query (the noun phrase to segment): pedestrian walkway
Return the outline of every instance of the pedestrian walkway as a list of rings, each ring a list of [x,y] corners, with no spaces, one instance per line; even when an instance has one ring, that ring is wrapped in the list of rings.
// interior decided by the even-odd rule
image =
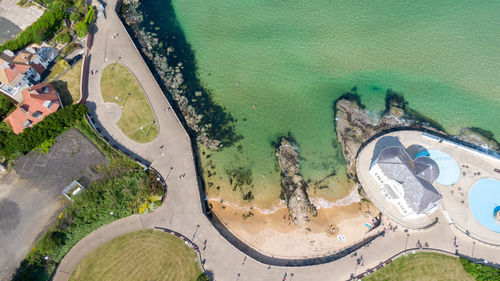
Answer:
[[[111,143],[131,152],[152,165],[164,178],[168,186],[166,201],[155,212],[143,215],[135,215],[115,221],[96,230],[77,243],[61,261],[53,280],[67,280],[74,269],[85,256],[104,242],[126,233],[141,229],[158,227],[170,229],[182,234],[198,245],[205,245],[200,251],[205,269],[213,272],[215,279],[219,281],[232,280],[282,280],[284,276],[293,276],[293,280],[346,280],[355,270],[359,273],[361,269],[356,267],[356,259],[348,256],[326,264],[298,267],[271,267],[248,258],[220,235],[203,213],[193,154],[189,137],[173,110],[164,110],[171,107],[140,54],[137,50],[115,11],[117,0],[108,0],[106,7],[106,19],[100,14],[97,19],[97,30],[89,56],[90,61],[89,70],[98,70],[96,74],[89,76],[89,94],[86,105],[104,137]],[[120,63],[128,67],[140,82],[148,98],[158,122],[159,132],[158,137],[150,143],[142,144],[131,141],[114,124],[119,117],[120,109],[117,105],[103,102],[99,87],[102,68],[111,63]],[[391,233],[385,238],[375,240],[358,251],[364,258],[365,268],[376,266],[380,262],[403,250],[408,242],[415,244],[416,240],[429,241],[432,247],[455,251],[450,241],[454,235],[443,219],[434,230],[416,233],[409,236],[402,232]],[[480,245],[476,245],[475,255],[483,255],[491,260],[495,257],[494,253]],[[472,248],[467,248],[468,244],[464,243],[461,249],[470,253]]]

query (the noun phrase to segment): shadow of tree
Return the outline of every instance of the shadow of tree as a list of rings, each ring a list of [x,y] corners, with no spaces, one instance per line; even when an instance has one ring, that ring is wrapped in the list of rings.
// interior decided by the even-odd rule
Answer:
[[[74,101],[68,88],[68,84],[66,81],[58,80],[50,83],[55,87],[55,88],[59,95],[64,106],[67,106],[73,104]]]

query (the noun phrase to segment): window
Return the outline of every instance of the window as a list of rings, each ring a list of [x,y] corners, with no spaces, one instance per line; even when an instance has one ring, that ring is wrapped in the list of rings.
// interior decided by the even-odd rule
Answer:
[[[26,128],[31,127],[32,123],[32,121],[28,119],[26,119],[22,124],[22,126]]]
[[[37,111],[32,114],[33,117],[39,119],[42,117],[42,112],[41,112],[37,110]]]
[[[53,102],[49,100],[46,100],[43,104],[44,107],[48,109],[50,109],[53,104]]]
[[[30,113],[29,112],[29,106],[25,104],[23,104],[19,107],[20,109],[20,110],[26,114]]]

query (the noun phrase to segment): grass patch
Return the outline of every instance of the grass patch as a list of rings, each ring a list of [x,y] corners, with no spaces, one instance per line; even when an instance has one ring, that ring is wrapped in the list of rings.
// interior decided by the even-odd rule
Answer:
[[[186,245],[184,244],[183,240],[173,235],[158,231],[148,230],[142,230],[123,235],[107,242],[96,249],[86,256],[75,269],[69,279],[70,281],[87,280],[118,280],[122,281],[131,280],[165,280],[188,281],[195,280],[202,273],[198,262],[196,253]]]
[[[48,78],[49,81],[53,79],[57,76],[62,73],[70,66],[67,61],[62,59],[55,63],[51,69]]]
[[[116,63],[108,66],[103,70],[100,87],[104,102],[113,102],[119,105],[122,111],[120,118],[116,124],[127,137],[137,142],[145,143],[153,140],[158,134],[158,128],[155,117],[153,113],[148,100],[141,86],[137,80],[125,66]]]
[[[398,258],[388,265],[363,279],[364,281],[387,280],[395,281],[396,280],[450,280],[473,281],[474,279],[471,275],[466,272],[458,258],[434,253],[417,253],[404,256]]]
[[[80,89],[81,71],[83,60],[81,60],[69,70],[61,77],[58,80],[50,82],[52,83],[58,92],[61,98],[63,105],[65,106],[77,103],[80,98]]]

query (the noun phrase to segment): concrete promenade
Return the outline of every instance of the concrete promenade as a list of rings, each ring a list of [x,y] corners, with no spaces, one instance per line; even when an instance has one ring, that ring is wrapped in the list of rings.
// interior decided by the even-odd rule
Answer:
[[[90,109],[90,115],[96,122],[102,133],[110,142],[149,162],[165,178],[168,188],[166,200],[162,206],[154,212],[146,215],[135,215],[115,221],[96,230],[77,243],[62,260],[56,272],[53,280],[67,280],[74,269],[87,254],[103,243],[118,236],[132,231],[146,228],[161,227],[177,231],[190,239],[199,246],[206,269],[213,272],[215,279],[219,281],[232,280],[283,280],[284,276],[289,280],[347,280],[353,272],[360,273],[363,269],[373,267],[406,248],[413,247],[417,241],[428,242],[430,247],[454,252],[453,237],[462,235],[454,233],[443,218],[432,230],[407,234],[401,231],[388,233],[385,237],[376,240],[356,252],[364,257],[365,267],[357,267],[356,258],[348,256],[327,264],[294,268],[280,267],[269,267],[250,258],[244,263],[245,254],[236,249],[221,236],[204,215],[200,202],[200,195],[193,155],[189,137],[174,112],[164,110],[169,104],[163,93],[133,43],[115,11],[116,0],[108,0],[106,7],[106,20],[99,11],[94,42],[90,52],[90,70],[100,70],[95,74],[89,76],[89,95],[86,103]],[[120,107],[114,104],[103,102],[100,91],[100,76],[105,66],[115,62],[123,64],[136,76],[146,93],[155,115],[159,129],[159,136],[152,143],[143,144],[135,143],[126,137],[115,124],[120,115]],[[467,255],[480,256],[492,260],[498,259],[498,253],[485,246],[465,242],[466,237],[459,237],[463,241],[459,250]],[[178,180],[179,175],[186,173],[185,178]],[[118,33],[117,37],[112,40],[112,35]]]

